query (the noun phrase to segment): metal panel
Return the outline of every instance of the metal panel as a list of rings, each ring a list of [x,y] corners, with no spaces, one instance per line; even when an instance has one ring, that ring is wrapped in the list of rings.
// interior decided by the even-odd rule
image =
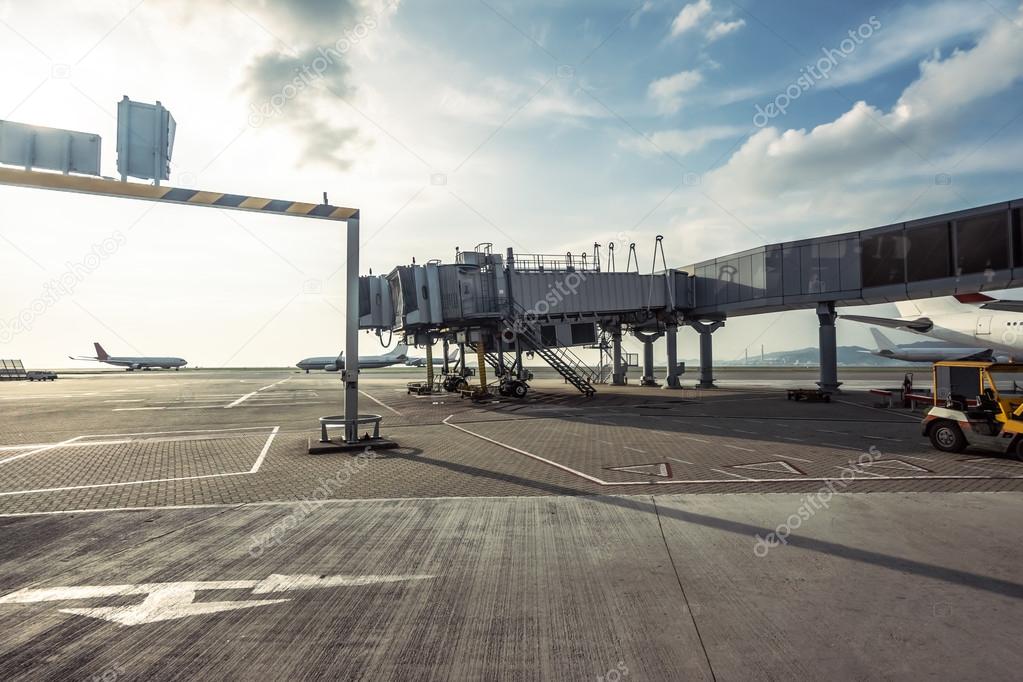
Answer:
[[[126,96],[118,103],[117,168],[123,179],[130,177],[160,181],[169,179],[176,123],[169,111],[158,101],[154,104],[133,102]]]
[[[101,139],[100,135],[39,126],[34,126],[8,121],[0,121],[0,163],[21,166],[28,170],[39,168],[67,173],[78,173],[100,176]]]

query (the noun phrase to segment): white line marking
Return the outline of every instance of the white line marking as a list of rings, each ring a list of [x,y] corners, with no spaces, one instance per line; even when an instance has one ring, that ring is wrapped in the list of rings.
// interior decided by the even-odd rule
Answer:
[[[78,437],[82,439],[102,437],[106,438],[111,437],[136,436],[176,434],[195,433],[214,433],[235,431],[258,430],[265,430],[272,427],[265,425],[263,426],[235,427],[227,428],[201,429],[194,429],[171,431],[141,432],[127,433],[99,434],[94,434]]]
[[[689,436],[677,435],[676,437],[684,439],[698,442],[703,443],[710,443],[710,441],[694,437]]]
[[[111,399],[109,400],[104,400],[103,403],[123,403],[140,402],[144,402],[144,399]]]
[[[222,473],[193,476],[189,476],[111,483],[92,484],[38,489],[0,492],[0,497],[4,497],[31,494],[111,487],[121,487],[153,483],[171,482],[233,476],[248,475],[257,472],[263,461],[273,439],[279,430],[280,426],[274,426],[271,433],[260,454],[254,467],[248,471]],[[89,436],[79,436],[73,439],[14,457],[7,460],[0,461],[0,465],[8,461],[67,444]],[[222,430],[202,430],[211,431],[243,430],[241,429],[224,429]],[[246,427],[266,429],[266,427]],[[153,435],[151,434],[134,434],[138,435]],[[178,432],[163,432],[167,433],[180,433]]]
[[[624,449],[634,451],[636,452],[645,454],[647,452],[644,450],[640,450],[642,449],[635,448],[628,446],[623,446]]]
[[[778,455],[783,459],[791,459],[803,462],[809,463],[813,463],[815,461],[792,456],[790,455]]]
[[[359,392],[360,393],[376,403],[392,412],[397,415],[402,416],[402,413],[395,409],[387,405],[375,397],[371,395],[360,389]]]
[[[783,439],[796,442],[805,442],[804,439],[797,438],[791,437],[782,437]]]
[[[728,444],[721,444],[725,447],[732,449],[748,452],[756,452],[756,450],[739,446]]]
[[[226,409],[232,408],[242,403],[249,398],[257,394],[255,391],[242,396],[233,402],[223,407]]]
[[[0,465],[4,464],[26,457],[74,442],[83,437],[79,436],[58,443],[50,444],[28,452],[12,456],[2,460],[0,460]]]
[[[442,423],[472,436],[518,453],[556,468],[576,475],[584,479],[599,485],[606,485],[608,484],[604,481],[553,461],[500,442],[469,430],[448,421],[455,415],[453,413],[443,420]]]
[[[454,415],[450,413],[441,423],[456,428],[464,433],[497,446],[520,454],[576,475],[580,478],[600,486],[674,486],[688,484],[700,485],[730,483],[736,483],[731,479],[692,479],[660,481],[634,481],[612,482],[604,481],[570,467],[482,435],[449,421]],[[1010,481],[1023,480],[1023,475],[976,475],[972,474],[960,475],[949,474],[943,475],[888,475],[851,469],[855,473],[869,473],[874,479],[857,479],[861,481],[872,481],[880,479],[886,481]],[[745,479],[751,483],[822,483],[845,482],[849,480],[830,476],[818,476],[818,478],[783,479]],[[710,469],[743,479],[747,477],[717,469]],[[835,468],[845,470],[850,467],[835,466]]]
[[[669,456],[667,458],[677,462],[685,463],[686,464],[692,465],[695,463]]]
[[[718,469],[712,468],[711,470],[719,473],[748,481],[756,481],[760,479],[757,479],[748,477]]]
[[[739,429],[732,429],[733,432],[753,435],[757,435],[757,432],[747,430]]]
[[[275,426],[264,445],[255,463],[249,473],[257,473],[259,470],[264,460],[273,441],[279,430],[280,426]]]

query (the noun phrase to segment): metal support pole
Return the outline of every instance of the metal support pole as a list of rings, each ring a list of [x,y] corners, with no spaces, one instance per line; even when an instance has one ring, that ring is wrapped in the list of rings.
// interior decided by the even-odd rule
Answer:
[[[712,333],[724,325],[723,319],[709,323],[694,321],[689,323],[700,335],[700,388],[715,388],[713,373],[713,348]]]
[[[622,356],[622,335],[621,326],[616,322],[612,334],[612,342],[613,364],[612,385],[620,386],[626,384],[626,369],[623,365]]]
[[[443,374],[446,375],[450,373],[449,346],[448,338],[444,338],[442,342],[443,362]]]
[[[820,380],[817,384],[821,390],[827,393],[837,393],[841,384],[838,380],[837,369],[837,338],[835,322],[837,316],[833,302],[826,302],[817,304],[817,314],[819,321]]]
[[[359,354],[358,350],[359,316],[359,218],[347,219],[347,276],[346,280],[347,318],[346,322],[345,367],[342,378],[344,385],[344,430],[346,443],[355,443],[358,439],[358,394]]]
[[[679,376],[677,356],[677,333],[678,329],[677,325],[672,324],[667,327],[666,333],[667,369],[665,381],[665,388],[670,389],[677,389],[681,388]]]

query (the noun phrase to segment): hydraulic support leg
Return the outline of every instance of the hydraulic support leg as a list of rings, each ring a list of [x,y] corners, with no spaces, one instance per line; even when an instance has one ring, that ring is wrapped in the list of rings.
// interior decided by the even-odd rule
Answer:
[[[620,325],[615,324],[612,334],[612,341],[613,363],[612,385],[620,386],[626,384],[626,369],[623,363],[622,352],[622,334]]]
[[[427,385],[429,390],[433,391],[434,379],[433,359],[432,348],[432,343],[427,343],[426,347]]]
[[[660,332],[654,333],[647,333],[638,331],[634,331],[634,336],[643,343],[643,375],[641,379],[641,385],[653,387],[659,386],[654,375],[654,362],[653,343],[662,336]]]
[[[669,389],[679,389],[681,386],[679,375],[677,355],[677,333],[678,329],[677,325],[668,325],[666,332],[667,369],[664,388]]]
[[[718,321],[708,322],[691,321],[689,324],[699,333],[700,341],[700,379],[699,388],[715,388],[713,373],[713,348],[712,333],[724,325],[723,319]]]
[[[817,383],[820,389],[827,393],[837,393],[841,384],[838,380],[837,369],[837,338],[835,322],[837,317],[834,302],[818,303],[817,314],[819,321],[819,339],[820,379]]]

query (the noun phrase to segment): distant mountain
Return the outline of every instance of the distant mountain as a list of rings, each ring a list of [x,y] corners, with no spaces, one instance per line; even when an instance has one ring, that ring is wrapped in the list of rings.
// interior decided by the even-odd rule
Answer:
[[[768,353],[763,356],[750,354],[748,365],[763,366],[819,366],[819,350],[815,346],[806,348]],[[928,363],[908,363],[904,361],[888,359],[871,354],[869,349],[858,346],[838,346],[837,351],[837,359],[840,366],[884,367],[905,366],[921,366]],[[741,366],[747,364],[745,359],[731,360],[720,360],[715,357],[715,366]],[[908,347],[941,347],[941,343],[925,342],[901,345]],[[698,359],[686,360],[687,365],[695,366],[699,364]]]

